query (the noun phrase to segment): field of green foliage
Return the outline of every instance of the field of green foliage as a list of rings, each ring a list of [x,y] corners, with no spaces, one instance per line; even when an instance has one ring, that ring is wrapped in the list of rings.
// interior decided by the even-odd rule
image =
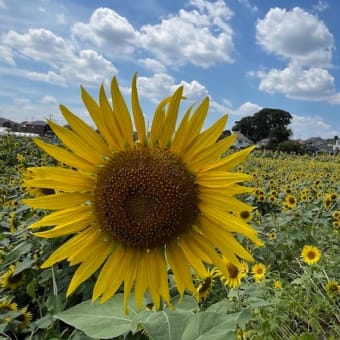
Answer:
[[[245,264],[242,275],[235,277],[234,283],[223,281],[212,267],[209,275],[204,281],[195,280],[198,292],[196,299],[187,294],[180,303],[174,286],[171,290],[175,309],[170,309],[165,306],[159,311],[152,310],[152,306],[143,311],[136,310],[132,300],[128,316],[122,311],[122,295],[118,294],[104,304],[91,303],[91,296],[94,279],[87,280],[77,291],[66,299],[65,293],[75,268],[63,262],[43,271],[39,266],[63,241],[35,237],[28,226],[46,213],[42,210],[33,210],[22,204],[22,197],[28,197],[21,186],[26,167],[53,164],[53,160],[37,148],[31,140],[4,136],[0,139],[0,339],[82,339],[153,339],[157,340],[236,339],[307,339],[340,339],[340,156],[302,156],[256,151],[235,171],[246,172],[253,176],[253,181],[246,184],[254,188],[253,193],[241,198],[256,208],[251,216],[244,216],[257,231],[266,246],[257,248],[241,240],[253,255],[257,262]]]

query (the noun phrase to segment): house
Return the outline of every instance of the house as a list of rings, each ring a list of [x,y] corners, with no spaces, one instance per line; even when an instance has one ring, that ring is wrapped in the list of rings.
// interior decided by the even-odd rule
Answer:
[[[331,146],[326,143],[328,142],[320,137],[312,137],[304,141],[304,143],[305,149],[307,153],[330,153],[332,150]]]
[[[27,121],[21,123],[20,126],[20,131],[26,133],[31,133],[36,134],[42,136],[50,135],[53,134],[51,129],[48,124],[44,121],[38,121],[27,122]]]
[[[253,142],[241,133],[237,132],[236,131],[237,136],[237,140],[236,138],[234,145],[233,143],[233,148],[237,149],[241,149],[245,148],[254,144]]]

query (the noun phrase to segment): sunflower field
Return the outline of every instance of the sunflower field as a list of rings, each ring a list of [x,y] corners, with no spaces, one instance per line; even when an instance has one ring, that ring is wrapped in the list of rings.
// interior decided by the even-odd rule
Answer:
[[[136,308],[133,300],[129,299],[129,314],[123,312],[123,290],[103,304],[90,301],[95,278],[87,279],[76,292],[66,297],[67,288],[75,269],[62,262],[43,270],[39,267],[62,241],[35,237],[28,226],[46,214],[46,210],[32,209],[21,202],[28,195],[23,189],[23,178],[28,167],[51,165],[57,163],[35,145],[30,139],[4,136],[0,139],[1,180],[0,185],[1,200],[0,225],[0,339],[184,339],[334,339],[340,339],[340,203],[340,157],[322,156],[315,157],[280,154],[255,150],[235,171],[250,174],[254,179],[246,184],[253,189],[249,194],[242,194],[240,199],[255,208],[252,212],[246,211],[240,216],[258,231],[259,236],[264,243],[264,247],[256,247],[240,237],[240,241],[252,254],[256,262],[243,262],[241,269],[225,260],[228,276],[224,276],[217,268],[209,267],[205,279],[193,277],[197,295],[186,294],[180,299],[175,284],[169,272],[171,308],[164,304],[156,311],[147,295],[145,306],[142,310]]]

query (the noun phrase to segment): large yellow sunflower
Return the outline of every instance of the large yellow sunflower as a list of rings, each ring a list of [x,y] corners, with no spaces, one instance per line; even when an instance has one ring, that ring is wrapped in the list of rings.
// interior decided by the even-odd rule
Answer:
[[[96,127],[96,131],[62,105],[60,109],[71,129],[49,121],[49,125],[62,142],[64,147],[47,144],[37,138],[36,144],[65,166],[29,168],[25,187],[30,188],[48,188],[54,190],[54,194],[27,199],[23,202],[34,208],[54,210],[30,228],[45,228],[35,234],[40,237],[50,238],[73,235],[44,262],[42,267],[47,268],[60,261],[67,259],[70,265],[79,265],[73,276],[67,291],[68,295],[97,271],[99,272],[93,292],[93,300],[107,301],[123,283],[125,305],[133,287],[138,309],[142,307],[144,294],[148,290],[156,308],[160,307],[160,299],[170,304],[167,270],[171,268],[178,290],[181,295],[187,290],[195,294],[196,290],[192,280],[192,270],[203,279],[207,276],[206,264],[217,266],[227,276],[226,268],[219,254],[238,266],[240,258],[251,261],[252,257],[235,238],[234,233],[238,233],[248,238],[258,245],[262,245],[255,230],[239,217],[240,212],[253,209],[233,197],[253,190],[236,184],[251,179],[249,175],[230,171],[252,152],[252,147],[220,158],[235,141],[235,135],[217,141],[223,131],[228,117],[222,117],[210,127],[202,131],[209,105],[208,97],[193,111],[191,107],[186,111],[182,120],[177,124],[180,103],[183,96],[183,87],[179,87],[172,95],[160,102],[155,112],[150,131],[146,130],[143,113],[139,103],[135,76],[132,81],[131,98],[133,122],[115,77],[111,84],[112,106],[102,85],[99,90],[99,104],[82,88],[82,99]]]

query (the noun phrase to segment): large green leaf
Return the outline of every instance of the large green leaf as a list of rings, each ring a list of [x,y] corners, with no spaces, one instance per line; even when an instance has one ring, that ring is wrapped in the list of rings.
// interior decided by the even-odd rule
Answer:
[[[193,314],[189,311],[183,311],[169,310],[167,309],[163,311],[151,312],[144,312],[139,314],[138,319],[142,325],[149,337],[154,340],[179,340],[188,324]]]
[[[236,339],[236,331],[237,321],[240,313],[228,314],[222,314],[214,312],[201,312],[193,315],[188,325],[183,334],[179,339],[184,340],[222,340],[229,339],[231,340]]]
[[[123,294],[117,294],[110,300],[102,304],[97,302],[93,303],[89,300],[75,306],[63,312],[56,315],[55,317],[76,328],[83,331],[87,335],[97,339],[110,339],[121,335],[131,330],[132,324],[132,319],[136,313],[136,308],[133,302],[129,303],[129,315],[125,315],[123,309]]]

